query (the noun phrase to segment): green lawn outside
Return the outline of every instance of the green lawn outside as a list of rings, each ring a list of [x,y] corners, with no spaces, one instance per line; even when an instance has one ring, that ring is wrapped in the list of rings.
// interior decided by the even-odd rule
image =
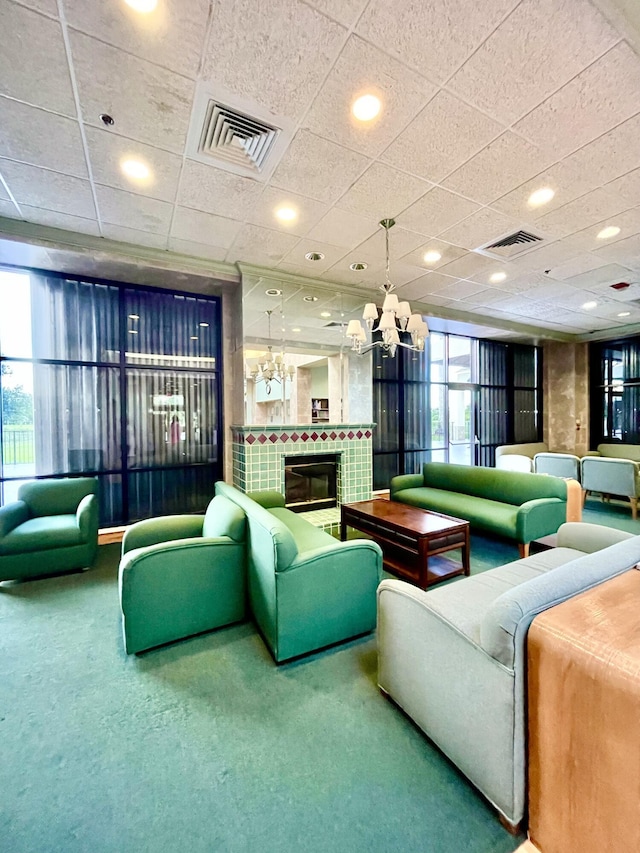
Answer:
[[[34,433],[33,426],[25,425],[4,425],[2,435],[2,459],[4,465],[21,464],[29,464],[35,461]]]

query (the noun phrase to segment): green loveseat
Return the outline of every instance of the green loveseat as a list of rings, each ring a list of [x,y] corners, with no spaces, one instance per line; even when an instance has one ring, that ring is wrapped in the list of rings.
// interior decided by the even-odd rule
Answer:
[[[247,521],[247,576],[250,606],[257,624],[274,658],[278,663],[372,631],[376,625],[376,590],[381,577],[382,553],[377,543],[364,539],[341,542],[286,508],[283,496],[277,492],[254,493],[250,496],[223,482],[217,482],[216,493],[234,502],[244,511]]]
[[[556,532],[566,520],[567,502],[567,486],[564,480],[555,477],[490,468],[434,462],[424,463],[422,474],[396,476],[391,480],[389,497],[393,500],[468,520],[473,527],[517,541],[522,556],[527,555],[530,541]]]

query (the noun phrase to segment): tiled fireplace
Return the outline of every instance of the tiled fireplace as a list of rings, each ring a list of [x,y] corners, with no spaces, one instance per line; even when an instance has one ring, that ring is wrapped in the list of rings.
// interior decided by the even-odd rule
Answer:
[[[372,435],[374,424],[300,425],[266,426],[232,426],[233,470],[233,484],[243,491],[274,490],[284,493],[284,459],[288,456],[335,454],[337,458],[337,498],[338,504],[370,499],[372,490]]]

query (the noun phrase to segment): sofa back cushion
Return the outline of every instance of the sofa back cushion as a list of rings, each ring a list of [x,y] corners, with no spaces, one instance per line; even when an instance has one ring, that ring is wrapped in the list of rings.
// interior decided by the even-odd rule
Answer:
[[[526,456],[532,459],[536,453],[544,452],[548,451],[548,446],[543,442],[531,442],[511,445],[503,445],[496,447],[495,453],[496,461],[502,456],[512,454]]]
[[[21,485],[18,491],[18,499],[23,501],[27,504],[32,515],[36,517],[71,514],[75,514],[81,501],[85,496],[97,493],[97,479],[88,477],[38,480]]]
[[[241,508],[227,498],[221,495],[216,495],[209,504],[205,514],[202,533],[203,537],[211,537],[228,536],[236,542],[244,542],[246,529],[246,517]]]
[[[547,573],[519,585],[502,594],[488,607],[480,626],[480,642],[485,651],[508,668],[513,669],[516,659],[523,657],[525,639],[531,621],[539,613],[628,570],[640,562],[640,536],[635,536],[607,548],[578,558]]]
[[[518,506],[528,501],[541,498],[558,498],[566,501],[566,482],[558,478],[485,467],[478,467],[435,462],[431,462],[423,464],[423,477],[425,486],[489,499]]]
[[[615,444],[603,443],[598,445],[597,450],[602,456],[625,459],[629,459],[633,461],[640,462],[640,445],[625,444],[623,443]]]

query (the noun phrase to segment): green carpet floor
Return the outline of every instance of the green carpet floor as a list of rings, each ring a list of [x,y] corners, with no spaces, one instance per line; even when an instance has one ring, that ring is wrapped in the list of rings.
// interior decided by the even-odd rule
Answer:
[[[0,686],[0,849],[8,853],[186,851],[344,853],[412,853],[508,853],[524,839],[509,837],[486,802],[424,736],[376,688],[376,642],[373,636],[277,668],[251,622],[235,626],[135,657],[123,654],[117,591],[118,546],[103,546],[92,572],[0,586],[0,655],[4,666]],[[518,557],[515,545],[473,536],[472,571],[482,571]],[[589,502],[588,519],[640,531],[640,522],[631,523],[629,509]]]

